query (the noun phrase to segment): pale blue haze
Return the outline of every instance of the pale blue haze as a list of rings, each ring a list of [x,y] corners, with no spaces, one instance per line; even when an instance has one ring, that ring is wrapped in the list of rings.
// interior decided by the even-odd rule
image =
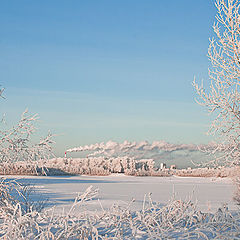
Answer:
[[[200,143],[207,142],[212,139],[205,135],[209,122],[209,118],[203,108],[194,103],[194,93],[191,84],[195,75],[200,81],[203,77],[207,82],[208,60],[206,56],[208,45],[208,40],[212,35],[212,26],[216,12],[213,1],[174,0],[170,1],[157,0],[85,1],[36,1],[0,1],[0,82],[6,89],[5,95],[7,99],[1,102],[1,110],[6,113],[9,126],[13,124],[21,112],[27,107],[34,113],[39,113],[40,118],[38,135],[44,135],[48,129],[60,135],[56,138],[56,153],[61,156],[66,148],[108,140],[122,141],[127,140],[164,140],[176,143]]]

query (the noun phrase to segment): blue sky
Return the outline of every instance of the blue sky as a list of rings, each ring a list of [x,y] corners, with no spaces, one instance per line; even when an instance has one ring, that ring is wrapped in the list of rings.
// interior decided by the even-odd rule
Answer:
[[[2,112],[6,113],[9,127],[15,122],[22,111],[27,107],[33,113],[38,113],[40,117],[38,135],[44,135],[48,129],[57,134],[55,152],[60,156],[68,148],[112,139],[116,141],[131,140],[164,140],[176,143],[200,143],[207,142],[212,139],[205,135],[209,121],[209,117],[204,110],[194,102],[195,94],[191,85],[194,75],[200,81],[207,78],[208,59],[206,55],[215,15],[215,9],[213,0],[196,1],[190,0],[178,0],[166,1],[160,0],[82,1],[36,1],[0,1],[0,82],[6,89],[5,95],[7,99],[1,102]]]

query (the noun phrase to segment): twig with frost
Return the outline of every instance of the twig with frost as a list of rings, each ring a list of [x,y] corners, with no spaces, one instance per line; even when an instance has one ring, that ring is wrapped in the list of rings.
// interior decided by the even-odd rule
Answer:
[[[31,137],[35,130],[35,126],[34,125],[37,119],[37,115],[29,115],[27,109],[22,115],[20,120],[17,125],[7,130],[0,130],[0,161],[3,162],[30,161],[28,162],[49,158],[52,154],[53,136],[49,131],[48,135],[45,138],[41,139],[39,143],[35,144],[32,144]]]

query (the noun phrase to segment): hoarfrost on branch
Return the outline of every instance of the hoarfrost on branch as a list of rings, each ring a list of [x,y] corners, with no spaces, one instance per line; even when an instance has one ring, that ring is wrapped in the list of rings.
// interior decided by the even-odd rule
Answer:
[[[240,4],[238,0],[216,0],[217,15],[216,18],[217,22],[212,26],[217,39],[211,38],[208,52],[208,56],[211,63],[209,70],[210,85],[208,89],[204,88],[203,84],[199,84],[194,80],[193,84],[199,97],[198,103],[206,107],[210,113],[214,115],[215,119],[213,120],[209,130],[209,134],[215,135],[218,143],[216,149],[212,152],[224,152],[223,156],[219,158],[216,158],[215,163],[218,164],[231,166],[232,165],[239,165],[240,161],[240,113],[239,109],[240,97],[239,89],[240,85],[240,17],[239,10]]]

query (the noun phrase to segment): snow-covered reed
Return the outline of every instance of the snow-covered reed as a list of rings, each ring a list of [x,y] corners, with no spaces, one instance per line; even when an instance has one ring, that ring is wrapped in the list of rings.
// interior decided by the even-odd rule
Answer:
[[[138,211],[131,210],[134,200],[125,207],[120,207],[114,203],[110,209],[103,209],[99,212],[91,212],[87,211],[87,207],[91,200],[97,197],[98,191],[91,186],[83,193],[78,195],[69,211],[55,212],[53,208],[42,211],[41,212],[32,206],[26,212],[22,205],[11,193],[10,189],[12,185],[17,183],[2,181],[0,186],[1,196],[0,221],[0,238],[3,239],[100,239],[240,239],[240,212],[231,213],[225,205],[214,213],[204,213],[196,209],[196,205],[190,200],[183,201],[181,200],[171,199],[168,204],[163,207],[153,201],[150,194],[145,195],[143,203],[142,209]],[[76,208],[80,208],[81,210],[75,211]]]

